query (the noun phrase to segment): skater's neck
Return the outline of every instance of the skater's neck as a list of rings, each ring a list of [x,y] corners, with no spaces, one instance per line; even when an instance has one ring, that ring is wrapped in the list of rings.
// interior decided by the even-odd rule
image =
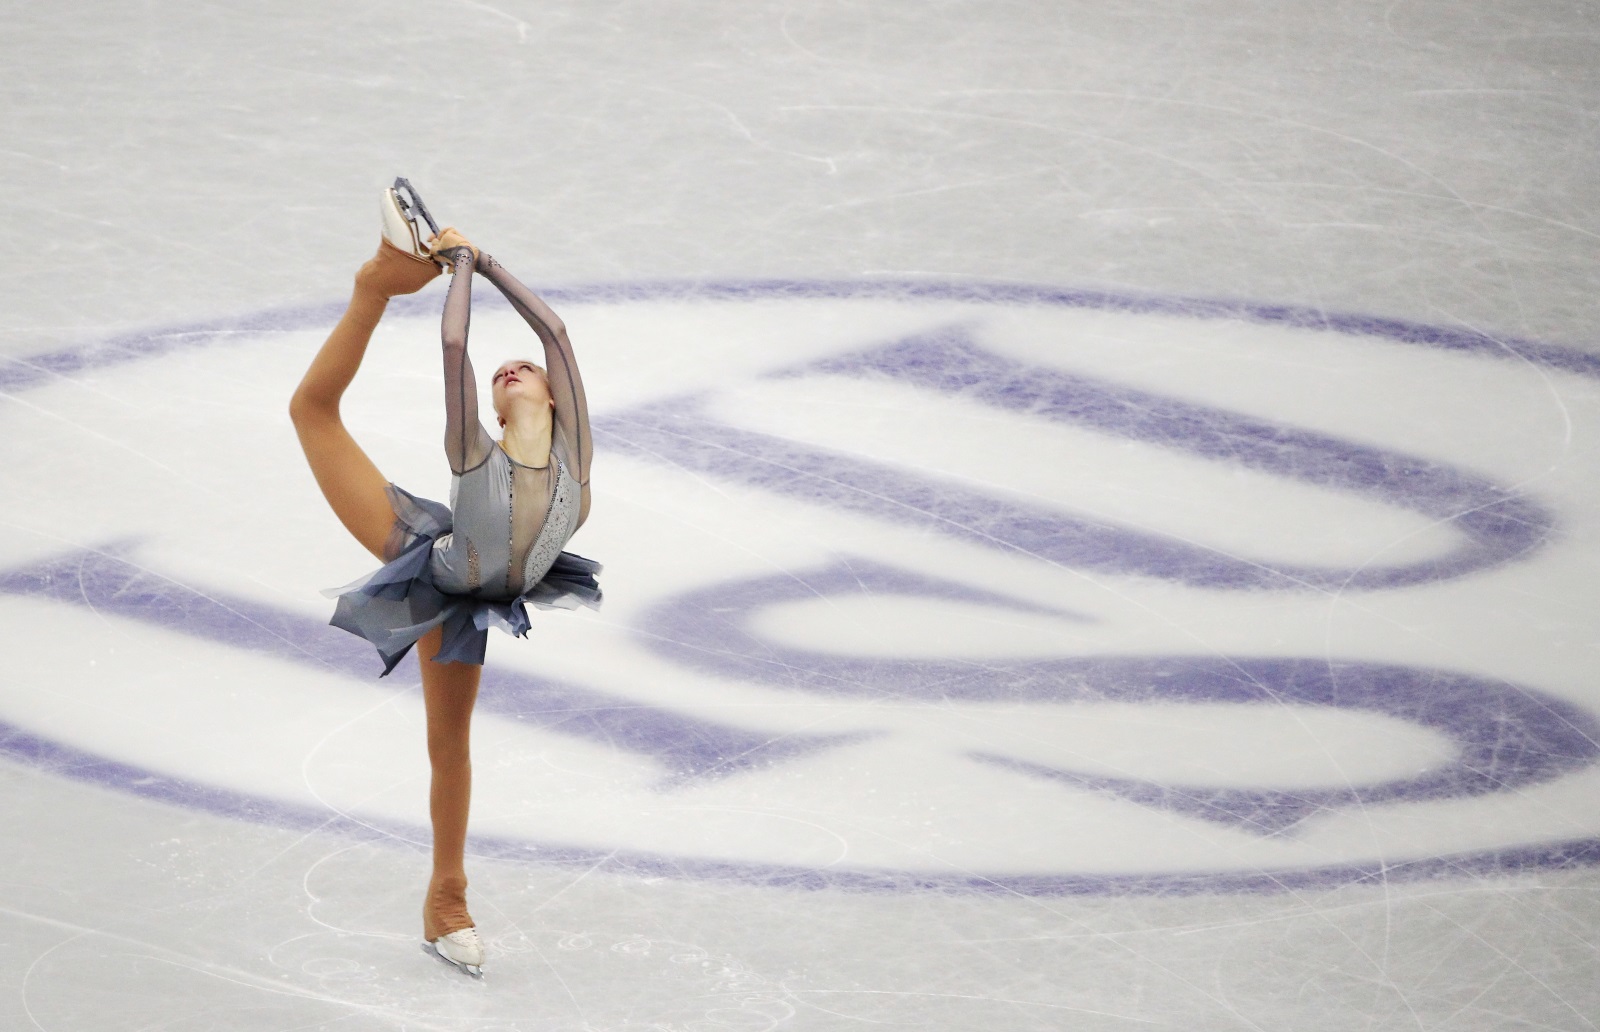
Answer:
[[[550,408],[546,405],[538,406],[518,406],[505,425],[501,445],[508,455],[519,464],[535,467],[545,467],[549,462],[553,421]]]

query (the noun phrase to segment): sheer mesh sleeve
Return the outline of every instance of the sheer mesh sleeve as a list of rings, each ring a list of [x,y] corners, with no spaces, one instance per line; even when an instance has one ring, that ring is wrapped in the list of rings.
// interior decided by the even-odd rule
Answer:
[[[441,328],[444,374],[446,419],[445,448],[453,473],[463,473],[481,464],[493,446],[493,439],[480,422],[475,375],[467,351],[470,317],[473,258],[471,251],[463,246],[454,257],[454,273],[445,304]]]
[[[584,510],[586,514],[592,452],[586,399],[579,370],[562,320],[536,295],[487,254],[480,254],[479,271],[497,287],[540,338],[544,349],[546,371],[555,408],[555,421],[571,452],[571,458],[577,467],[572,472],[584,488]]]

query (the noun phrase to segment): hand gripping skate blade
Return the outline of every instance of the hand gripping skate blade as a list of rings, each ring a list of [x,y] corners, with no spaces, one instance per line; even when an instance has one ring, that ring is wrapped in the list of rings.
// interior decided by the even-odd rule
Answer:
[[[441,952],[433,943],[424,941],[421,945],[422,950],[426,953],[474,978],[481,979],[483,975],[481,966],[464,964],[453,959]]]

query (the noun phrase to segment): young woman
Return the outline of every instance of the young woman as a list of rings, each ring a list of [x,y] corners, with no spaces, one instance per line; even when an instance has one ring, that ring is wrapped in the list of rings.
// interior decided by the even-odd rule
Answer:
[[[584,389],[563,323],[539,298],[452,228],[403,251],[386,238],[357,274],[353,298],[292,396],[290,411],[301,445],[322,493],[346,529],[386,565],[339,593],[333,624],[372,641],[389,671],[419,641],[432,779],[433,871],[423,910],[424,949],[474,975],[480,975],[484,952],[465,901],[464,849],[471,787],[469,729],[490,623],[522,635],[529,627],[524,603],[563,608],[599,603],[598,564],[560,550],[589,514],[591,445]],[[453,476],[450,506],[416,497],[388,482],[345,429],[338,407],[391,297],[415,292],[440,273],[442,263],[454,273],[443,315],[446,452]],[[543,344],[545,367],[519,359],[502,364],[492,378],[492,403],[502,435],[497,442],[479,422],[477,387],[466,348],[473,272],[481,273],[505,295]]]

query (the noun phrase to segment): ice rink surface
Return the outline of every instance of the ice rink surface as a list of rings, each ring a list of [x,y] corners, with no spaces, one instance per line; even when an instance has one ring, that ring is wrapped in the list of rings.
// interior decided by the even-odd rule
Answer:
[[[1583,3],[458,3],[6,5],[0,23],[7,77],[0,148],[12,253],[0,311],[0,606],[6,655],[0,685],[0,1028],[26,1030],[1136,1030],[1594,1030],[1600,1023],[1600,219],[1600,12]],[[376,241],[377,191],[397,174],[549,300],[569,323],[597,433],[593,516],[570,547],[606,563],[602,611],[537,615],[527,642],[494,635],[477,718],[470,905],[490,947],[485,980],[470,982],[417,949],[427,868],[426,766],[415,661],[385,680],[365,643],[327,627],[327,589],[372,567],[321,500],[295,445],[285,402]],[[389,309],[345,415],[384,473],[416,493],[445,498],[435,286]],[[480,373],[536,344],[482,284],[471,338]]]

